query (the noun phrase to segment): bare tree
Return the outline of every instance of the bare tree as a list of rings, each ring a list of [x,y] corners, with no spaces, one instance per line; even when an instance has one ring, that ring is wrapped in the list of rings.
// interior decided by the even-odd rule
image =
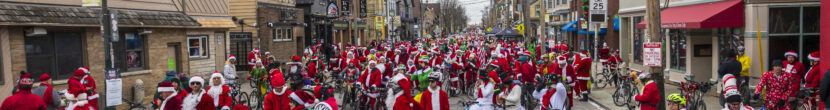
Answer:
[[[441,13],[439,16],[441,26],[443,31],[447,33],[454,33],[457,31],[455,30],[460,30],[464,28],[468,24],[466,24],[469,19],[465,14],[465,10],[464,9],[463,4],[459,3],[458,0],[442,0],[440,3],[440,9]]]

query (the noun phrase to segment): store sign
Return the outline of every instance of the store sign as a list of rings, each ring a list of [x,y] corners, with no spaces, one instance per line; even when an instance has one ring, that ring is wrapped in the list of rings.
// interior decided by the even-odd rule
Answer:
[[[330,17],[338,17],[338,15],[339,15],[337,6],[335,2],[331,2],[327,8],[327,16]]]
[[[100,7],[101,5],[101,0],[82,0],[82,7]]]
[[[351,7],[350,8],[351,4],[351,0],[342,0],[341,3],[340,8],[342,9],[340,9],[342,17],[343,16],[349,16],[351,15],[350,11]]]
[[[360,0],[359,13],[361,14],[359,15],[362,19],[363,18],[367,17],[367,8],[366,4],[367,4],[366,0]]]
[[[382,16],[375,16],[375,29],[380,30],[382,30],[384,26],[384,20]]]
[[[644,48],[643,53],[643,61],[645,66],[653,67],[657,67],[662,66],[661,64],[662,60],[661,51],[661,43],[657,42],[648,42],[650,43],[645,43],[643,44]]]

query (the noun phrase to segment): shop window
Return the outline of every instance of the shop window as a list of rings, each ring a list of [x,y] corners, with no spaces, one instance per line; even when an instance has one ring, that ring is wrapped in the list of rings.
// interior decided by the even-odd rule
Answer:
[[[636,28],[636,25],[631,25],[632,32],[633,34],[632,39],[633,43],[633,47],[632,51],[633,55],[633,60],[635,63],[642,64],[643,62],[642,56],[643,52],[643,44],[645,37],[644,29],[640,29]],[[637,17],[633,17],[632,22],[633,20],[632,24],[638,23],[643,21],[644,18],[641,16]]]
[[[686,54],[687,50],[686,37],[686,30],[669,30],[669,43],[670,49],[669,49],[671,53],[670,58],[671,63],[670,64],[670,68],[672,69],[684,71],[686,70],[686,58],[687,60]]]
[[[291,41],[293,37],[293,32],[291,28],[274,28],[276,29],[272,29],[272,33],[273,41]]]
[[[770,18],[769,24],[770,24],[769,45],[769,56],[768,60],[784,60],[785,58],[783,54],[787,51],[796,51],[798,54],[798,60],[805,64],[805,66],[809,66],[806,56],[813,52],[818,51],[819,45],[819,15],[813,13],[820,13],[820,9],[819,6],[793,6],[791,7],[777,7],[769,8]]]
[[[147,69],[146,62],[147,62],[146,43],[145,35],[141,35],[136,33],[124,33],[119,37],[123,40],[113,42],[114,53],[117,58],[114,58],[116,63],[115,67],[120,69],[122,71],[130,71],[145,70]]]
[[[60,80],[69,78],[76,69],[83,66],[84,59],[82,45],[83,41],[80,33],[60,32],[56,32],[41,36],[30,36],[24,37],[27,72],[32,73],[33,77],[38,77],[44,73],[48,74],[55,80]]]
[[[208,40],[206,35],[200,35],[196,36],[188,36],[188,45],[189,57],[192,58],[208,58]]]

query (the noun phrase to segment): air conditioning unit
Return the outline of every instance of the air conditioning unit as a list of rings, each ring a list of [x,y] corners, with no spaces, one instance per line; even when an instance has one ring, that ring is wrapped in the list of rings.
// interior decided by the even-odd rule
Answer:
[[[29,28],[24,31],[26,37],[27,36],[40,36],[45,35],[47,34],[47,30],[45,28],[39,27],[32,27],[34,28]]]

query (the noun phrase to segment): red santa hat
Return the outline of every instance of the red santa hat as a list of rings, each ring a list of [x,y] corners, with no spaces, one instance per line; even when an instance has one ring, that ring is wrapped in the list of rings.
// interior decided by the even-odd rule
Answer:
[[[315,61],[319,59],[319,57],[315,56],[311,56],[313,57],[309,60],[315,60]]]
[[[811,60],[816,61],[820,61],[819,57],[820,55],[821,54],[817,51],[815,52],[814,52],[810,54],[809,53],[808,59]]]
[[[228,60],[234,60],[237,58],[232,54],[231,53],[228,57]]]
[[[211,75],[210,80],[209,78],[210,84],[208,85],[213,85],[213,80],[211,79],[216,78],[218,78],[216,77],[220,78],[220,85],[224,84],[225,80],[223,76],[220,72],[216,71],[214,71]],[[203,85],[205,85],[204,82]]]
[[[276,73],[271,80],[271,87],[284,87],[286,82],[285,81],[284,77],[282,73]]]
[[[251,51],[255,52],[259,52],[259,48],[255,48]]]
[[[166,81],[164,82],[163,82],[160,84],[159,85],[157,91],[160,92],[175,92],[176,89],[173,86],[172,82]]]
[[[497,68],[499,67],[499,66],[498,62],[494,61],[492,61],[489,63],[489,67],[490,66]]]
[[[564,64],[568,62],[566,61],[567,59],[564,55],[562,56],[557,57],[557,63],[560,64]]]
[[[203,82],[205,82],[203,78],[200,76],[192,76],[189,81],[189,83],[197,82],[202,84],[202,85],[206,84]]]
[[[792,50],[785,52],[784,56],[785,54],[785,58],[787,56],[791,56],[789,55],[796,57],[798,57],[797,53],[795,51]]]
[[[74,72],[74,76],[79,77],[83,77],[81,76],[87,75],[85,74],[89,71],[87,69],[83,68],[79,68]]]
[[[300,57],[298,56],[292,56],[292,60],[293,62],[297,62],[302,61]]]
[[[51,79],[51,78],[48,74],[44,73],[39,77],[39,81],[45,81]]]
[[[495,83],[501,83],[501,81],[499,77],[497,76],[499,75],[494,72],[491,72],[487,74],[488,77],[494,80]]]

